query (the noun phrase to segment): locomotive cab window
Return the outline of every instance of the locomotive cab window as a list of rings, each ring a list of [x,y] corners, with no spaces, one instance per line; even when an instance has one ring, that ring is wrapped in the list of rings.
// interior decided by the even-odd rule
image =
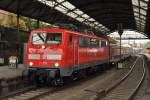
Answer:
[[[46,39],[46,33],[42,32],[44,33],[33,33],[32,38],[32,43],[35,44],[44,44],[44,43]]]
[[[32,43],[35,44],[61,44],[62,40],[62,34],[60,33],[50,33],[42,32],[44,33],[40,32],[38,33],[37,31],[37,33],[33,33],[32,39]]]
[[[61,44],[62,38],[62,34],[60,33],[48,33],[47,36],[46,43],[49,44]]]

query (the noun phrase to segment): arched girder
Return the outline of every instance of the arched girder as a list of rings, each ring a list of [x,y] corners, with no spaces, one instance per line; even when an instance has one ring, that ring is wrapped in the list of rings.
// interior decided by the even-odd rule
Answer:
[[[141,13],[140,14],[140,16],[142,16],[146,17],[147,16]],[[139,14],[139,12],[134,11],[136,12],[133,13]]]
[[[112,7],[103,6],[105,7],[97,6],[88,7],[84,8],[84,12],[86,12],[90,13],[100,11],[98,12],[103,11],[101,12],[105,11],[107,12],[108,11],[119,11],[117,10],[127,11],[132,10],[132,8],[122,7],[122,5],[116,5],[118,6],[115,5]],[[90,4],[90,6],[91,6],[91,5]],[[118,9],[119,8],[121,9]]]
[[[98,19],[102,20],[114,18],[129,18],[127,19],[132,18],[131,15],[112,15],[104,16],[106,15],[102,16],[97,16],[95,19],[99,20]],[[134,21],[134,18],[133,19]]]
[[[76,6],[78,7],[79,6],[80,6],[82,10],[83,7],[90,7],[91,4],[91,6],[95,6],[106,5],[104,4],[110,5],[110,4],[113,5],[122,5],[120,4],[126,5],[130,5],[131,3],[130,4],[131,1],[130,0],[126,0],[122,1],[118,0],[114,1],[115,0],[109,0],[109,4],[108,2],[107,0],[85,0],[87,1],[81,0],[67,0]],[[78,4],[79,5],[77,5],[77,4]]]
[[[105,22],[105,24],[104,25],[111,29],[115,30],[118,24],[118,23],[122,23],[123,24],[123,28],[128,29],[129,29],[129,25],[131,29],[132,28],[135,29],[136,27],[132,22],[128,22],[128,20],[121,21],[115,20],[110,22]]]
[[[125,9],[127,8],[113,10],[113,9],[108,8],[106,9],[101,9],[101,11],[98,10],[100,9],[92,10],[88,10],[86,11],[90,13],[88,14],[94,14],[92,15],[96,14],[100,14],[113,13],[113,12],[118,13],[116,12],[121,13],[130,13],[134,14],[133,13],[128,11],[132,9]]]
[[[101,21],[102,23],[107,21],[118,20],[116,21],[128,20],[128,17],[124,18],[126,17],[118,17],[114,18],[112,17],[108,17],[110,18],[102,19]],[[133,19],[132,21],[134,21]]]
[[[124,14],[122,15],[129,15],[134,16],[134,14],[128,11],[122,10],[124,11],[120,10],[117,10],[119,11],[104,11],[100,12],[102,11],[96,12],[92,12],[90,15],[94,17],[102,15],[102,16],[109,15],[109,14],[112,15],[116,15],[116,14],[120,15]]]

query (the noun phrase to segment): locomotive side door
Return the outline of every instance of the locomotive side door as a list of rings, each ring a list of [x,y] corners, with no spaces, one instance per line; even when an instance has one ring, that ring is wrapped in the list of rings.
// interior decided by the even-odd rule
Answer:
[[[70,52],[67,52],[68,56],[68,58],[69,62],[67,62],[73,65],[77,65],[78,63],[78,37],[74,34],[71,33],[69,36],[69,40],[68,44],[67,48],[68,46],[68,50],[66,50]]]
[[[79,64],[79,62],[78,59],[79,61],[78,55],[79,57],[78,48],[78,36],[76,35],[74,35],[74,64],[77,65]]]

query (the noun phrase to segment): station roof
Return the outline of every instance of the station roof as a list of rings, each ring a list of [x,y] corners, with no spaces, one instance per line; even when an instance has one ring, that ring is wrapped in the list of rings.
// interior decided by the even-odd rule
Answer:
[[[69,17],[63,14],[62,14],[56,10],[53,10],[55,9],[49,7],[44,4],[41,3],[36,0],[0,0],[0,9],[1,9],[14,13],[18,14],[17,13],[23,16],[29,17],[34,19],[38,19],[45,22],[50,23],[60,22],[65,23],[63,22],[68,23],[66,22],[73,23],[79,23],[76,20],[72,19]]]
[[[148,8],[149,0],[69,0],[69,2],[76,6],[78,8],[85,12],[99,22],[105,26],[112,31],[117,29],[117,25],[120,23],[122,24],[124,29],[131,29],[147,33],[147,35],[149,35],[148,20],[149,16],[148,18],[149,13],[146,12],[150,12]]]
[[[78,26],[87,26],[103,31],[107,33],[111,31],[117,30],[117,25],[121,23],[122,24],[124,29],[131,29],[141,31],[139,32],[144,32],[150,39],[150,9],[149,0],[0,0],[0,9],[15,13],[17,13],[23,16],[30,17],[36,19],[38,19],[45,22],[52,23],[58,22],[63,23],[71,23]]]

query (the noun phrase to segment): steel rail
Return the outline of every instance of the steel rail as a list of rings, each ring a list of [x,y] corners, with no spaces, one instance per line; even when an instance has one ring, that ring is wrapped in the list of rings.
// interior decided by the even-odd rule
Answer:
[[[7,98],[2,99],[4,100],[37,100],[39,97],[47,94],[55,91],[55,89],[54,88],[50,88],[46,87],[48,88],[43,87],[41,88],[37,88],[33,90],[32,88],[31,90],[24,92],[23,90],[23,92],[18,94],[17,92],[14,96],[10,97],[10,96]]]
[[[128,99],[129,100],[131,100],[139,89],[141,85],[144,80],[146,73],[145,67],[145,63],[144,58],[142,58],[143,60],[143,74],[141,79],[139,83],[136,87],[134,91],[133,91],[131,95]]]
[[[12,97],[26,92],[33,90],[37,88],[34,84],[33,86],[24,87],[24,88],[17,90],[13,92],[11,92],[5,95],[0,96],[0,100]]]
[[[135,66],[135,65],[137,62],[139,58],[137,58],[133,65],[131,67],[130,71],[122,78],[113,84],[111,85],[113,86],[108,87],[105,91],[107,94],[113,89],[123,82],[132,72]]]
[[[135,69],[135,64],[136,66],[137,62],[141,57],[138,57],[134,63],[130,71],[120,80],[116,82],[111,86],[109,88],[105,89],[105,93],[99,97],[94,100],[101,100],[99,99],[106,100],[123,100],[121,99],[126,100],[130,100],[132,99],[139,88],[143,81],[145,76],[145,69],[144,65],[145,63],[143,58],[142,60],[142,69],[143,67],[141,78],[139,79],[138,80],[138,83],[134,83],[133,81],[137,81],[137,80],[134,79],[137,79],[135,75],[136,75],[134,71],[133,73],[133,69]],[[130,87],[135,84],[137,85],[133,88],[128,88]],[[127,92],[130,91],[132,92],[130,93],[129,94],[125,92]],[[127,87],[122,87],[125,85],[127,85]],[[126,93],[127,94],[129,95],[127,95],[126,97]],[[123,86],[121,86],[122,84]],[[116,91],[118,92],[115,92]]]

